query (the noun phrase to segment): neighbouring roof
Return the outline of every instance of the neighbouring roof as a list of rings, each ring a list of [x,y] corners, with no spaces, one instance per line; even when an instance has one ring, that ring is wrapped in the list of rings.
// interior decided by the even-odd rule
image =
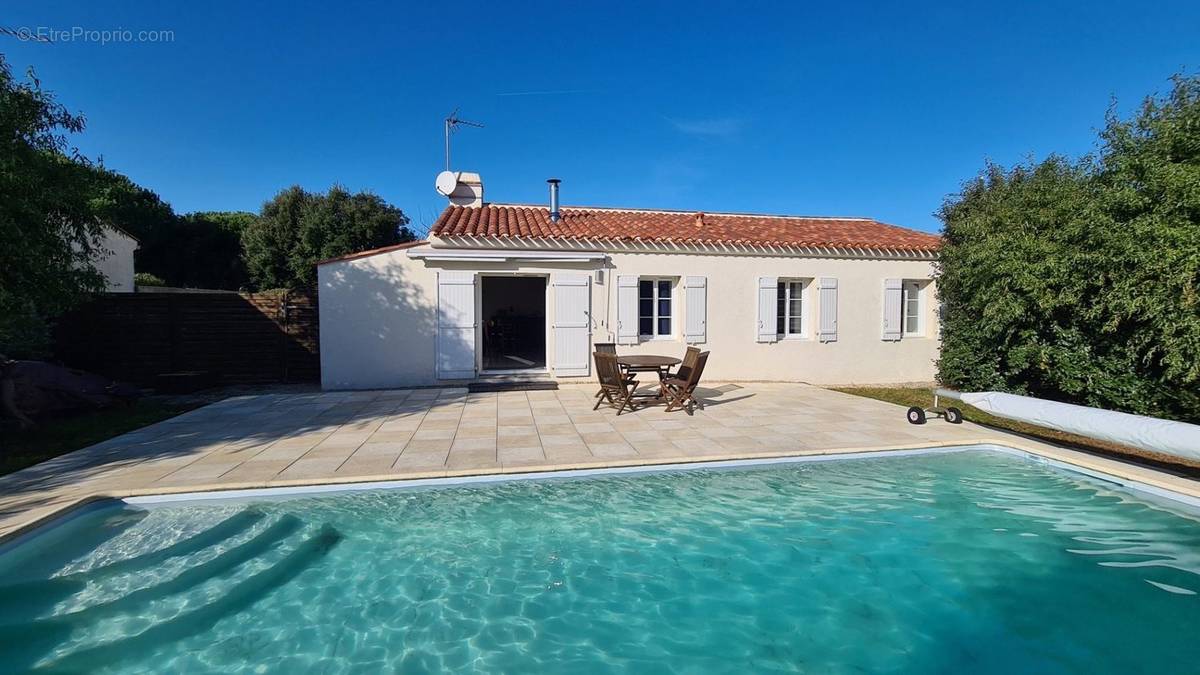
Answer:
[[[713,244],[782,247],[860,248],[931,252],[937,250],[941,241],[939,236],[863,218],[810,217],[582,207],[563,207],[559,222],[551,222],[547,206],[486,204],[479,207],[448,206],[436,221],[429,234],[441,238],[466,237],[557,239],[575,239],[705,245]]]
[[[361,251],[318,261],[316,265],[323,265],[329,263],[345,261],[393,251],[411,248],[423,245],[429,242],[425,240],[417,240],[374,249]]]

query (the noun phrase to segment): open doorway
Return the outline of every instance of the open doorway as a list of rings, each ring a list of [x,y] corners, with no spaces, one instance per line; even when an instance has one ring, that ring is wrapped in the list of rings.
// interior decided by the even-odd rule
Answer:
[[[526,276],[496,277],[482,276],[481,281],[481,314],[483,327],[482,370],[487,371],[544,370],[546,366],[546,277]]]

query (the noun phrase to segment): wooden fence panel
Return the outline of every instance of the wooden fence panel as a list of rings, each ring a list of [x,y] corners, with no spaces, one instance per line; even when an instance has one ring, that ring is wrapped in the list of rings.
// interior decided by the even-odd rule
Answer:
[[[143,293],[104,294],[62,318],[56,329],[56,356],[67,365],[140,384],[153,384],[159,374],[195,371],[209,372],[219,383],[234,384],[319,381],[319,346],[317,300],[315,294],[274,292],[251,294],[227,293]]]

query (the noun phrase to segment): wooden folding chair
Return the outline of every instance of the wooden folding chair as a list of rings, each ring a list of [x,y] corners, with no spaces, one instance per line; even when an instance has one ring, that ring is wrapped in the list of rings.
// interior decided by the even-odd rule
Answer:
[[[597,353],[611,354],[615,356],[617,354],[616,347],[616,343],[594,343],[594,352]],[[594,398],[600,398],[604,392],[602,387],[594,396]]]
[[[691,371],[695,368],[698,356],[702,352],[699,348],[692,346],[688,346],[681,364],[675,372],[665,372],[660,377],[660,384],[667,379],[674,378],[685,380],[690,376]]]
[[[633,395],[636,388],[636,380],[621,371],[617,363],[615,355],[596,351],[594,355],[597,373],[601,389],[599,397],[593,410],[598,409],[601,404],[607,402],[611,405],[616,407],[618,417],[627,407],[630,412],[636,410],[633,399]]]
[[[665,378],[662,382],[662,392],[667,401],[667,412],[684,408],[689,415],[694,415],[694,409],[699,403],[694,397],[694,392],[701,379],[708,357],[710,352],[701,352],[696,357],[696,363],[687,374],[686,378],[675,377]]]

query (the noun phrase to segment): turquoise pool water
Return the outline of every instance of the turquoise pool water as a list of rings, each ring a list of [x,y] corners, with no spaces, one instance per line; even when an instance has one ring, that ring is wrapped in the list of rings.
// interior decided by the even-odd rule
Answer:
[[[83,515],[0,557],[0,669],[69,672],[540,672],[1082,673],[1195,672],[1200,657],[1200,520],[1172,507],[1151,503],[1106,484],[994,451],[972,450],[954,453],[551,481],[524,481],[432,490],[378,490],[277,501],[108,508]]]

